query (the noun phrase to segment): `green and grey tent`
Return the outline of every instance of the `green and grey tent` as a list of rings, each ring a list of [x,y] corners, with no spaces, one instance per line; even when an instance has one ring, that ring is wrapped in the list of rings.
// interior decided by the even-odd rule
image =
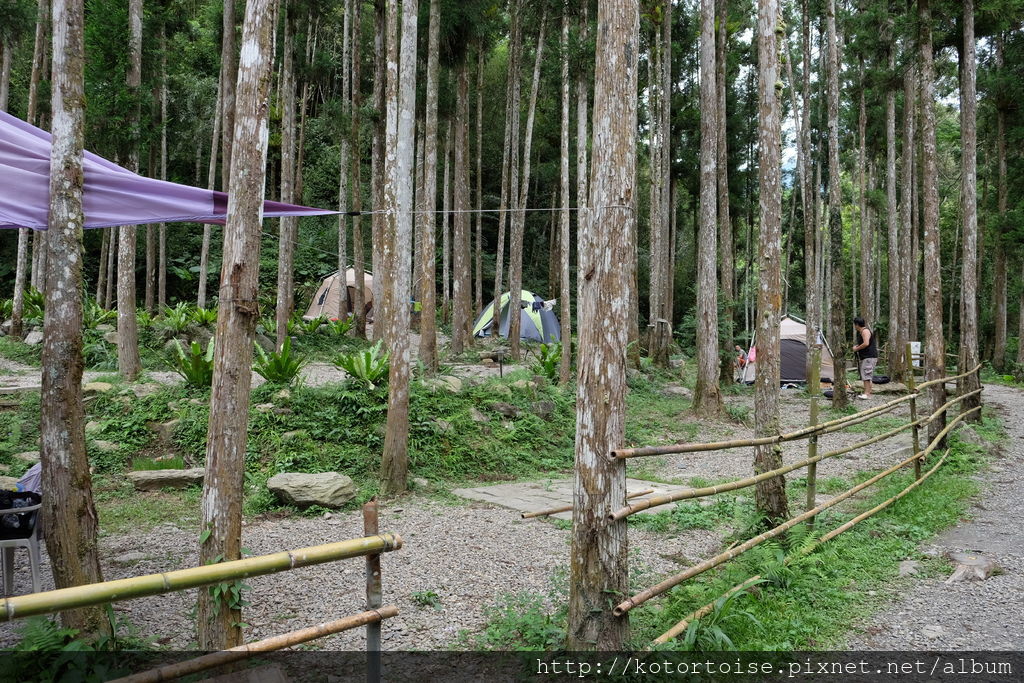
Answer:
[[[520,339],[542,342],[560,341],[560,324],[554,313],[549,307],[545,307],[545,301],[540,297],[527,290],[521,290],[519,305],[521,312]],[[492,301],[479,315],[474,324],[473,332],[475,336],[484,337],[492,335],[494,318]],[[510,292],[505,292],[500,299],[501,313],[499,335],[507,338],[509,327],[509,306]]]

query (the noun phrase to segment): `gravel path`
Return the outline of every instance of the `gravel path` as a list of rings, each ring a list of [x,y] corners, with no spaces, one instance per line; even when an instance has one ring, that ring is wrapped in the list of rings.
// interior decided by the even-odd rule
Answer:
[[[985,385],[984,400],[996,407],[1009,433],[1009,439],[1002,453],[993,453],[992,465],[977,478],[982,482],[984,495],[970,510],[970,520],[940,535],[924,552],[930,555],[943,555],[949,551],[974,551],[995,559],[1005,572],[983,581],[945,584],[943,579],[916,579],[900,600],[878,615],[851,639],[846,650],[1019,650],[1024,638],[1024,480],[1020,473],[1024,467],[1024,391],[995,385]]]

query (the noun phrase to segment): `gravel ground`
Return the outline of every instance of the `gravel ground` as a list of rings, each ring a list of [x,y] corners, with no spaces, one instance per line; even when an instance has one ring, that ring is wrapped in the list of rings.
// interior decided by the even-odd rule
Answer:
[[[1024,391],[995,385],[985,385],[984,401],[996,406],[1009,433],[1009,440],[1001,453],[993,453],[992,465],[978,477],[983,485],[983,493],[969,513],[970,520],[944,533],[923,549],[924,554],[942,555],[950,551],[973,551],[995,559],[1004,572],[983,581],[945,584],[943,579],[914,579],[901,599],[873,618],[851,637],[847,650],[1019,650],[1024,637],[1024,477],[1019,476],[1024,464]]]
[[[563,575],[568,560],[569,532],[542,520],[521,520],[515,511],[482,505],[451,505],[420,497],[410,497],[381,508],[381,530],[400,533],[405,546],[382,557],[384,604],[397,604],[401,615],[386,622],[382,639],[387,650],[452,648],[462,629],[477,632],[485,622],[487,608],[498,603],[503,595],[524,592],[547,594]],[[364,610],[364,572],[361,558],[250,579],[251,590],[243,619],[253,627],[246,632],[246,640],[255,640]],[[106,580],[188,567],[195,563],[196,531],[166,523],[143,533],[105,537],[100,541]],[[268,518],[247,523],[242,544],[255,555],[362,536],[361,513],[352,512],[324,517]],[[632,528],[630,532],[631,575],[635,585],[643,586],[679,567],[679,563],[711,555],[722,542],[718,532],[695,530],[667,537]],[[195,591],[117,603],[116,610],[139,628],[142,635],[158,637],[158,643],[175,648],[194,648],[194,628],[190,612],[194,605]],[[365,645],[362,628],[320,642],[325,649],[362,649]],[[19,552],[15,594],[29,591],[28,572]],[[413,596],[429,590],[438,595],[439,607],[418,605]],[[0,625],[0,647],[17,641],[11,624]],[[52,588],[49,563],[44,551],[43,590]]]

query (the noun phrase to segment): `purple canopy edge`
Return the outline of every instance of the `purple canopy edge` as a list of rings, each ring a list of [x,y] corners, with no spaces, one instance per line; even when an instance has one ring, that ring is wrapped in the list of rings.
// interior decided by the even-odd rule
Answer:
[[[227,211],[227,194],[170,182],[143,177],[85,150],[84,157],[85,188],[84,193],[85,228],[98,228],[125,225],[179,222],[224,223]],[[43,231],[48,228],[51,134],[0,110],[0,228],[29,228]],[[330,215],[340,212],[264,200],[263,217]]]

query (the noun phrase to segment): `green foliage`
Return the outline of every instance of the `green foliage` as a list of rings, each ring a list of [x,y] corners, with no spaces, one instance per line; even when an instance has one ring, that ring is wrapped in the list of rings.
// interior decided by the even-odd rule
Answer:
[[[0,337],[0,356],[7,359],[26,365],[37,367],[41,364],[42,345],[26,345],[20,339],[16,339],[9,336]]]
[[[553,383],[559,381],[559,370],[562,352],[562,347],[561,343],[554,342],[540,344],[536,362],[533,366],[533,370],[538,374],[544,376]]]
[[[738,608],[742,601],[740,598],[746,595],[746,591],[738,591],[732,594],[720,596],[716,601],[710,613],[690,623],[679,645],[679,650],[686,651],[718,652],[735,649],[734,644],[726,631],[738,623],[743,623],[759,627],[760,623],[751,611]]]
[[[36,325],[42,324],[44,316],[45,298],[44,293],[35,288],[30,286],[24,293],[23,314],[23,319],[26,323]]]
[[[213,371],[214,340],[211,338],[204,353],[199,343],[192,342],[187,353],[178,340],[174,340],[175,352],[170,359],[171,367],[182,376],[188,385],[198,388],[207,388],[212,385]]]
[[[307,335],[316,333],[320,328],[328,323],[328,318],[325,316],[321,316],[308,320],[298,317],[294,321],[295,329],[303,334],[307,334]]]
[[[292,351],[291,338],[287,336],[282,345],[281,351],[267,352],[256,343],[255,348],[256,355],[254,370],[267,381],[279,384],[289,384],[294,381],[305,362],[305,358]]]
[[[692,529],[713,529],[726,523],[738,528],[745,526],[755,512],[749,499],[737,497],[731,500],[727,498],[696,500],[677,503],[671,510],[654,514],[636,515],[628,518],[631,524],[657,532],[676,532]]]
[[[174,308],[166,307],[163,312],[163,317],[161,323],[166,330],[174,334],[180,334],[187,331],[194,322],[193,312],[190,306],[184,302],[179,302]]]
[[[6,320],[11,318],[13,313],[13,299],[0,299],[0,320]]]
[[[350,315],[346,317],[347,318],[331,320],[327,323],[326,327],[328,334],[334,337],[345,337],[354,325],[354,317]]]
[[[172,456],[159,459],[154,459],[145,457],[133,459],[131,468],[134,471],[183,470],[185,466],[184,460],[182,456]]]
[[[93,298],[86,296],[83,302],[83,324],[85,328],[92,329],[101,324],[108,324],[116,322],[117,314],[117,310],[107,310],[100,306]]]
[[[470,649],[491,650],[557,651],[563,648],[566,636],[567,609],[563,607],[553,612],[545,605],[541,595],[523,593],[504,596],[496,606],[487,609],[485,613],[487,621],[483,629],[473,634],[462,632],[463,643]]]
[[[197,307],[196,307],[190,311],[190,318],[197,324],[203,326],[211,326],[216,324],[218,312],[216,307],[208,308]]]
[[[431,590],[413,592],[410,597],[415,604],[422,607],[426,607],[441,608],[441,599],[435,591]]]
[[[337,356],[334,361],[335,365],[343,370],[354,380],[364,383],[371,390],[376,387],[376,383],[387,380],[390,367],[389,361],[390,357],[388,352],[382,350],[382,342],[378,341],[375,345],[366,349],[352,353],[344,353]]]

